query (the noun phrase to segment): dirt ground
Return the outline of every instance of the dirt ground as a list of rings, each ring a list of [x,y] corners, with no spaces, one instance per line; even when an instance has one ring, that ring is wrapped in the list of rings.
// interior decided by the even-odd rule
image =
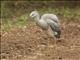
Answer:
[[[16,27],[11,28],[8,32],[2,31],[1,34],[2,32],[1,39],[1,55],[0,55],[2,60],[80,60],[80,22],[76,21],[72,22],[74,21],[68,21],[70,22],[65,21],[61,21],[61,32],[62,30],[61,38],[59,39],[52,38],[47,35],[37,26],[36,25],[36,24],[32,22],[28,22],[28,24],[27,24],[23,27],[22,28]]]

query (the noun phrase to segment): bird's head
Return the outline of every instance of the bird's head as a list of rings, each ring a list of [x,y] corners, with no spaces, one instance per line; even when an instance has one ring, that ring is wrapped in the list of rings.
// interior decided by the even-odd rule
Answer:
[[[30,17],[35,18],[33,17],[39,16],[38,12],[37,11],[33,11],[30,13]]]

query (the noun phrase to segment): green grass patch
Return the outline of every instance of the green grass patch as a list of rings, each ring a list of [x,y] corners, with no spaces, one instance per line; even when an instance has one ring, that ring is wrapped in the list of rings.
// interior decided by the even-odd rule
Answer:
[[[75,8],[66,8],[68,7],[64,8],[66,7],[54,8],[44,8],[46,7],[37,9],[39,11],[40,15],[44,14],[45,13],[50,13],[55,14],[60,18],[58,19],[64,20],[65,20],[65,19],[69,21],[80,20],[79,17],[80,19],[80,8],[79,7]],[[29,16],[29,11],[28,13],[26,12],[25,14],[15,18],[7,18],[2,20],[2,30],[8,30],[13,27],[18,26],[16,27],[21,27],[25,26],[28,22],[29,19],[30,21]]]
[[[7,31],[11,28],[16,26],[17,27],[22,27],[26,25],[27,24],[28,16],[29,15],[24,14],[26,15],[23,15],[14,19],[8,18],[2,21],[1,28],[2,30],[6,30]]]

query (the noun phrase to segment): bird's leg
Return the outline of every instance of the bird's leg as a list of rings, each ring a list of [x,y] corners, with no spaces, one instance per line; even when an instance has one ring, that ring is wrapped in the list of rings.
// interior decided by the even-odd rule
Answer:
[[[54,44],[57,44],[57,40],[58,40],[55,36],[54,38],[54,34],[58,34],[55,32],[54,33],[50,27],[49,28],[48,30],[47,30],[49,38],[54,39]]]
[[[54,38],[54,36],[53,32],[50,27],[49,27],[47,31],[50,38]]]
[[[45,35],[44,38],[47,39],[48,34],[46,30],[43,30]]]

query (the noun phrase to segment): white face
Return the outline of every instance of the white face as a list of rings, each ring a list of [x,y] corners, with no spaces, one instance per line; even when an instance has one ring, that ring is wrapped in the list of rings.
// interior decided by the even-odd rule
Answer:
[[[30,17],[32,17],[32,18],[37,16],[38,14],[38,12],[37,11],[33,11],[30,13]]]

